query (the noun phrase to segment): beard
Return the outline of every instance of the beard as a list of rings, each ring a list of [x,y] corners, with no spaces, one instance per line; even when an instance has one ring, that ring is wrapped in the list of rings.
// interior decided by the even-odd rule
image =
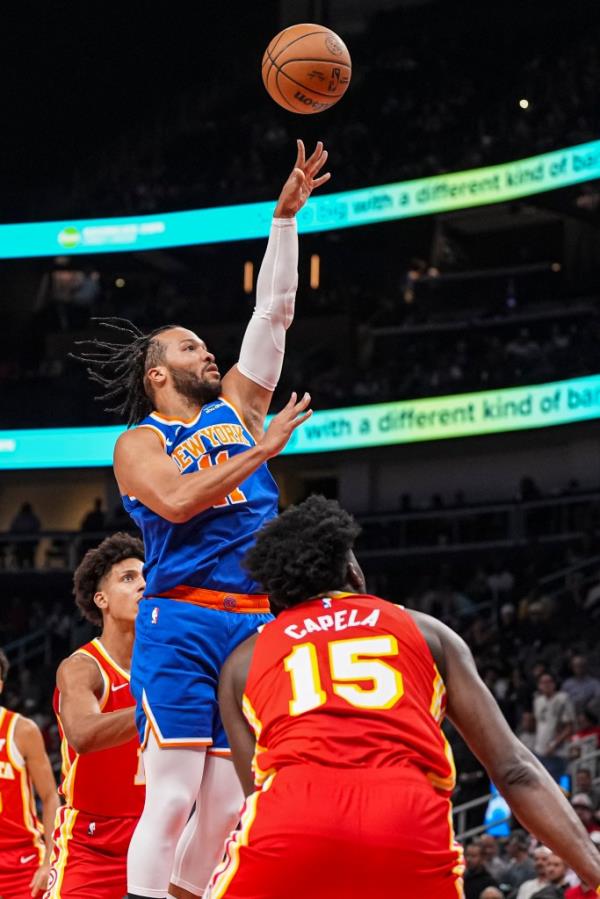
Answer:
[[[220,378],[216,382],[204,380],[193,373],[171,368],[169,368],[174,387],[179,394],[189,400],[200,405],[204,405],[218,398],[221,392],[221,382]]]

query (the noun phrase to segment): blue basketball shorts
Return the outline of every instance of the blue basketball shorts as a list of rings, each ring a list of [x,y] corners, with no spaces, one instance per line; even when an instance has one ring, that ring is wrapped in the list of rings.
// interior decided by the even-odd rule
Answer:
[[[136,702],[136,722],[141,743],[144,747],[151,729],[160,747],[181,747],[206,746],[215,754],[229,754],[228,743],[218,709],[217,693],[220,671],[229,654],[242,642],[274,617],[269,613],[235,612],[203,607],[192,603],[165,598],[143,598],[139,605],[131,670],[131,690]]]

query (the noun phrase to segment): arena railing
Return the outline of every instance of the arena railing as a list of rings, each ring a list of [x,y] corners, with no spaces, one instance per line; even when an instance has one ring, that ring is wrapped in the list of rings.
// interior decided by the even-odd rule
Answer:
[[[454,806],[453,811],[454,827],[456,838],[461,842],[482,835],[497,826],[511,822],[512,814],[495,818],[491,821],[471,828],[466,827],[468,813],[475,809],[482,808],[482,818],[488,804],[496,794],[487,791],[482,796]],[[591,771],[594,786],[600,785],[600,748],[590,751],[587,747],[585,752],[571,760],[568,767],[568,773],[571,779],[571,783],[575,782],[577,771],[581,768],[585,768]]]

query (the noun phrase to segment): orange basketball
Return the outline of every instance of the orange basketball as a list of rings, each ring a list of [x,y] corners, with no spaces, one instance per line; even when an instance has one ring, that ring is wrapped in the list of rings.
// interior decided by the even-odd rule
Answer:
[[[340,38],[332,31],[324,26],[313,24],[297,24],[285,29],[275,36],[266,49],[262,62],[262,77],[264,85],[273,100],[287,110],[301,114],[312,114],[321,112],[336,104],[347,90],[351,76],[351,61],[348,49]]]

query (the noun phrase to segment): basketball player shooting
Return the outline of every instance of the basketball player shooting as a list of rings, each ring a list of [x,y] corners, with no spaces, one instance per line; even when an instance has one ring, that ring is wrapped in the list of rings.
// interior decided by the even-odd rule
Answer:
[[[240,827],[227,842],[225,860],[215,873],[208,891],[209,899],[321,899],[401,896],[410,899],[457,899],[461,895],[462,851],[453,839],[450,801],[456,777],[451,750],[440,727],[446,712],[509,803],[521,823],[590,884],[600,885],[600,855],[568,801],[535,756],[515,737],[478,674],[471,653],[461,638],[436,619],[366,594],[364,577],[352,550],[359,528],[337,502],[314,496],[264,526],[247,558],[248,571],[269,592],[276,619],[237,648],[223,668],[219,696],[234,761],[248,797]]]
[[[144,534],[147,589],[139,607],[130,686],[135,697],[146,779],[146,803],[130,845],[128,864],[129,897],[165,897],[178,840],[196,802],[185,842],[196,863],[196,874],[185,882],[176,874],[183,866],[175,859],[172,896],[199,897],[220,854],[226,833],[235,825],[243,797],[232,765],[216,697],[220,666],[235,647],[270,618],[268,600],[240,564],[259,527],[277,514],[278,491],[265,463],[284,448],[294,430],[310,416],[308,393],[298,400],[295,394],[264,433],[264,422],[283,364],[286,331],[292,322],[297,281],[298,242],[295,216],[313,192],[331,177],[320,173],[328,157],[320,141],[308,159],[300,140],[295,165],[280,194],[258,280],[255,310],[244,337],[238,363],[222,378],[214,356],[201,338],[185,327],[168,325],[147,335],[123,320],[107,322],[130,340],[122,344],[95,342],[94,352],[82,354],[91,376],[105,388],[104,398],[117,399],[116,409],[135,427],[118,438],[113,466],[125,507]]]

